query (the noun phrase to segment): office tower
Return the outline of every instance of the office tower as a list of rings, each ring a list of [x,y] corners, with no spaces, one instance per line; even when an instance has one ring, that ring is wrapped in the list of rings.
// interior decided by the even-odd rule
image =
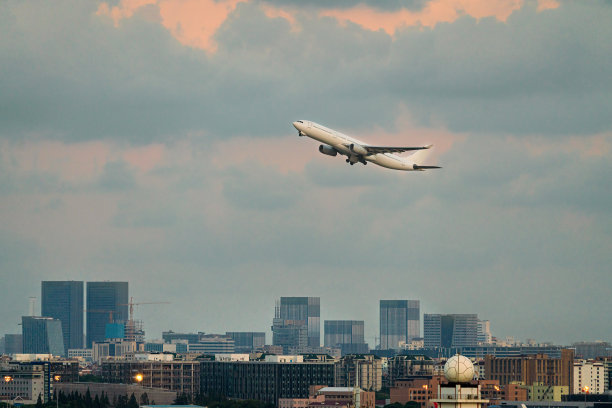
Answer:
[[[6,334],[4,337],[4,354],[19,354],[23,353],[23,340],[22,334]]]
[[[66,356],[68,349],[78,349],[83,348],[83,336],[84,304],[83,302],[84,290],[82,281],[42,281],[41,288],[41,314],[46,317],[51,317],[60,320],[62,325],[63,340]]]
[[[162,332],[162,338],[165,343],[173,343],[184,340],[190,344],[199,342],[199,337],[205,333],[178,333],[171,331],[166,331]]]
[[[399,349],[401,343],[406,343],[415,338],[420,337],[420,300],[380,300],[380,349]]]
[[[226,336],[228,336],[234,340],[235,352],[239,353],[262,349],[265,344],[265,332],[226,332]]]
[[[23,353],[30,354],[52,354],[58,356],[64,355],[64,349],[62,327],[60,320],[55,319],[48,317],[22,316],[22,342]]]
[[[424,314],[424,344],[425,348],[434,348],[439,347],[444,348],[473,346],[477,346],[478,322],[477,314]]]
[[[368,346],[364,340],[364,321],[360,320],[326,320],[324,323],[324,343],[325,347],[340,348],[342,355],[351,354],[361,354],[370,352]]]
[[[305,346],[312,347],[320,347],[320,297],[281,297],[280,301],[276,308],[272,331],[273,331],[273,344],[276,345],[289,346],[289,345],[301,347]],[[302,326],[306,329],[306,344],[304,345],[300,338],[303,334]]]
[[[120,323],[128,320],[128,282],[107,282],[87,282],[86,286],[87,296],[86,302],[87,306],[87,347],[90,348],[93,342],[101,342],[105,340],[106,324],[116,322]]]

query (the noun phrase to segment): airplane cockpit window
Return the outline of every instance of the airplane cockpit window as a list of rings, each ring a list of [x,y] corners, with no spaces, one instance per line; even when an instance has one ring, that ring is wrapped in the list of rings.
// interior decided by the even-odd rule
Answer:
[[[301,123],[303,124],[303,121],[299,120],[296,122]]]

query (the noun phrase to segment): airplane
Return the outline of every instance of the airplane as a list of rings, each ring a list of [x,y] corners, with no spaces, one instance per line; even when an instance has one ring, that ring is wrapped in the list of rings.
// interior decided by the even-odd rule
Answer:
[[[319,147],[319,151],[325,155],[334,156],[339,154],[347,156],[346,162],[352,165],[358,162],[366,165],[368,161],[383,167],[391,169],[409,171],[423,171],[427,169],[436,169],[442,167],[436,166],[421,165],[414,162],[418,157],[417,153],[407,157],[400,157],[392,153],[402,153],[408,151],[420,151],[429,149],[434,145],[430,145],[419,147],[401,147],[373,146],[314,122],[303,120],[293,121],[293,125],[298,131],[298,136],[307,136],[323,143]]]

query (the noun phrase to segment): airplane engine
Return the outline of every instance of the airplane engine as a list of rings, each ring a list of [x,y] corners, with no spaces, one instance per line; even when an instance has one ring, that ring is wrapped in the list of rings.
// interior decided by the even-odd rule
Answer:
[[[320,145],[319,147],[319,151],[324,154],[327,155],[331,156],[335,156],[338,154],[337,150],[332,147],[333,146],[325,145]]]
[[[367,155],[368,151],[362,146],[354,143],[349,146],[351,151],[357,155],[363,156]]]

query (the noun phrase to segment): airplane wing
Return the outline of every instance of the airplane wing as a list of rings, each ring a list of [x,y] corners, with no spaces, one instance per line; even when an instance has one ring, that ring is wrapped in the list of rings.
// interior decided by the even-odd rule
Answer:
[[[367,156],[376,154],[393,153],[402,153],[408,151],[412,151],[428,149],[434,145],[430,145],[419,147],[398,147],[380,146],[376,146],[364,145],[363,148],[367,150]],[[352,149],[352,145],[345,145]]]

